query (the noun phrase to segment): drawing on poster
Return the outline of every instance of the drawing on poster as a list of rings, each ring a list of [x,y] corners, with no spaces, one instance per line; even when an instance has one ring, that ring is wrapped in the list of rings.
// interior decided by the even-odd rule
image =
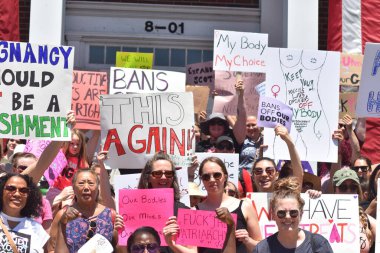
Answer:
[[[336,161],[336,155],[333,151],[333,143],[331,138],[331,134],[337,124],[338,115],[339,77],[339,53],[323,51],[315,51],[284,49],[272,48],[269,53],[268,69],[266,95],[278,99],[293,108],[292,138],[296,145],[302,160],[317,161]],[[286,159],[279,150],[284,148],[279,145],[282,141],[274,137],[272,143],[269,137],[268,145],[272,146],[269,152],[271,157],[278,159]]]

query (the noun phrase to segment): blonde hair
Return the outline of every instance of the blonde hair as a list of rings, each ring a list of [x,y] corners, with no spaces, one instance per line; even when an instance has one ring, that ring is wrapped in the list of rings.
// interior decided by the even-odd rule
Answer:
[[[286,177],[288,178],[284,178],[277,180],[274,184],[274,188],[273,195],[271,201],[271,206],[272,210],[274,210],[276,206],[277,201],[282,199],[291,198],[297,200],[299,207],[299,208],[302,212],[305,203],[300,194],[301,193],[300,188],[301,190],[300,184],[296,178],[294,177]]]

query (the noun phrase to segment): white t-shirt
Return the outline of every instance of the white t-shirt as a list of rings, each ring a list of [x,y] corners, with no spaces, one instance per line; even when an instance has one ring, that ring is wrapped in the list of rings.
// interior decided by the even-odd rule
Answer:
[[[18,225],[10,231],[7,219],[3,214],[0,214],[4,224],[7,228],[13,239],[18,249],[19,253],[44,253],[43,247],[49,239],[49,235],[43,228],[39,223],[32,219],[28,218],[22,218]],[[5,234],[0,227],[0,252],[5,253],[14,253]]]

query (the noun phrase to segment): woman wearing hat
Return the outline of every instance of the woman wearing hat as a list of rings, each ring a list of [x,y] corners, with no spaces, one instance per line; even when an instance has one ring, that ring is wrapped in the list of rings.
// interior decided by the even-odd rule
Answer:
[[[236,147],[241,144],[242,144],[245,138],[245,133],[246,129],[245,124],[247,118],[244,100],[244,90],[243,81],[239,80],[236,84],[235,87],[238,98],[237,115],[237,119],[231,131],[228,121],[222,113],[214,113],[209,116],[208,120],[201,122],[200,126],[202,133],[210,136],[209,139],[201,141],[196,145],[196,152],[215,152],[215,145],[217,140],[219,136],[225,135],[229,136],[234,139],[235,145]]]

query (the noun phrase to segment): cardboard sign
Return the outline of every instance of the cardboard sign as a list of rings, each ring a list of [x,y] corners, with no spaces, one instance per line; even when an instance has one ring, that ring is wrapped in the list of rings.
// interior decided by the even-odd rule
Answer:
[[[194,132],[193,134],[194,119],[193,102],[192,93],[152,93],[150,94],[133,94],[105,95],[101,96],[101,135],[105,150],[109,150],[109,154],[110,158],[106,161],[108,166],[112,168],[143,168],[146,161],[143,155],[152,154],[162,150],[170,155],[174,163],[180,167],[187,166],[191,163],[191,156],[194,152]]]
[[[380,117],[380,89],[379,85],[380,81],[380,44],[376,43],[366,43],[362,71],[362,75],[361,84],[359,90],[358,98],[356,106],[356,117]]]
[[[71,140],[71,135],[66,123],[66,115],[71,106],[71,87],[73,72],[74,48],[63,46],[51,46],[17,42],[0,41],[0,49],[1,53],[0,60],[2,67],[0,71],[0,138],[7,138],[35,139],[58,140]]]
[[[227,225],[218,219],[216,215],[215,211],[192,210],[188,209],[184,209],[180,208],[178,211],[177,221],[180,228],[179,236],[175,242],[181,245],[190,245],[218,249],[222,249],[226,237],[227,229]],[[232,216],[236,224],[237,215],[233,213]]]
[[[258,114],[257,121],[257,125],[261,127],[275,128],[279,123],[287,128],[290,134],[293,112],[292,108],[283,103],[279,100],[268,97],[264,97],[260,97]]]
[[[305,200],[305,204],[301,221],[299,227],[311,232],[320,234],[328,240],[332,248],[334,253],[360,252],[359,239],[359,220],[358,195],[344,194],[323,194],[320,198],[314,199],[310,199],[307,194],[301,194],[301,197]],[[276,215],[271,213],[269,206],[271,193],[247,193],[247,198],[251,200],[254,208],[257,213],[261,232],[265,238],[277,232],[277,226],[275,221],[270,219],[271,216]]]
[[[120,190],[118,202],[119,210],[119,214],[123,216],[124,224],[125,226],[123,231],[119,231],[119,238],[118,245],[126,245],[127,239],[135,230],[143,225],[146,226],[150,226],[154,228],[159,232],[162,244],[165,245],[165,240],[162,231],[168,218],[174,215],[174,200],[173,189],[141,189],[137,190]]]
[[[117,52],[116,55],[116,67],[130,68],[147,69],[152,69],[153,63],[153,53],[148,53],[128,52]]]
[[[72,103],[71,107],[75,114],[76,118],[76,128],[81,129],[91,129],[100,130],[100,119],[99,96],[104,94],[108,94],[108,87],[107,72],[94,72],[78,71],[74,71],[73,79],[72,96]]]
[[[220,30],[214,30],[214,49],[213,68],[216,70],[250,72],[257,72],[266,73],[266,52],[268,44],[268,34],[226,31]]]
[[[199,164],[201,164],[203,160],[211,156],[220,158],[224,163],[226,167],[228,174],[228,181],[230,181],[236,185],[234,186],[238,186],[239,168],[239,154],[221,153],[194,153],[197,157]],[[195,170],[194,175],[194,183],[195,183],[200,186],[199,187],[200,191],[201,191],[206,195],[207,195],[207,191],[206,191],[201,179],[200,180],[199,171],[199,167]]]
[[[198,113],[202,111],[206,111],[210,92],[210,88],[206,86],[193,86],[187,85],[186,88],[186,92],[191,92],[193,93],[194,105],[194,113]]]
[[[292,130],[290,134],[294,141],[301,160],[309,161],[332,162],[337,162],[338,154],[338,144],[330,137],[338,124],[339,104],[339,68],[340,56],[339,52],[294,49],[276,48],[268,48],[268,60],[265,96],[279,100],[293,109]],[[264,128],[264,144],[268,146],[263,155],[271,158],[288,160],[290,159],[288,149],[286,143],[275,136],[273,129]]]
[[[213,63],[214,62],[210,61],[209,62],[205,62],[190,64],[186,65],[186,84],[190,85],[194,85],[203,86],[213,87],[214,83],[214,78]]]
[[[341,53],[340,75],[340,85],[358,86],[360,85],[360,81],[362,69],[363,59],[363,55],[359,54],[355,54]]]
[[[170,71],[156,70],[132,69],[111,67],[110,74],[110,94],[124,94],[132,92],[141,93],[178,92],[185,92],[185,74],[183,73]]]
[[[238,72],[220,71],[215,71],[215,89],[218,95],[214,99],[213,112],[217,112],[222,113],[226,115],[237,115],[237,110],[238,98],[236,95],[235,84],[237,81]],[[253,116],[257,116],[258,105],[259,99],[259,94],[256,89],[257,85],[258,85],[265,81],[265,74],[261,73],[241,73],[241,78],[244,83],[244,97],[247,115]]]
[[[356,110],[355,112],[356,105],[358,92],[347,92],[345,93],[340,93],[340,103],[339,118],[343,118],[346,114],[349,114],[352,118],[356,118]]]

